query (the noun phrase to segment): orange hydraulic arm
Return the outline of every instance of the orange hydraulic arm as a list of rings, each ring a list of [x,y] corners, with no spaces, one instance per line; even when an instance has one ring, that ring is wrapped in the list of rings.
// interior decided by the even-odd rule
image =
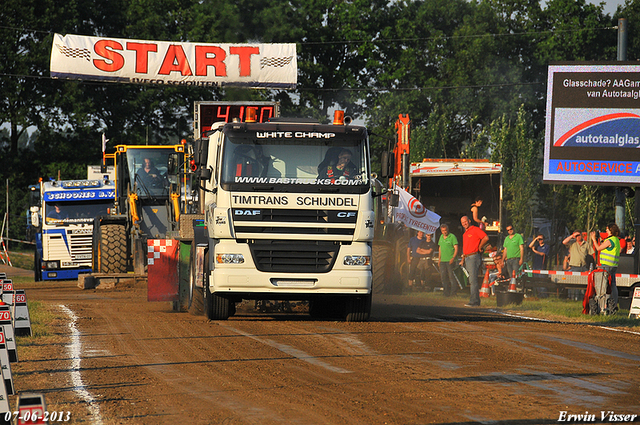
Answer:
[[[403,170],[403,164],[402,160],[403,154],[407,153],[407,161],[408,161],[410,149],[410,119],[408,114],[404,115],[400,114],[398,119],[395,124],[395,127],[397,131],[397,142],[393,150],[395,163],[394,166],[393,181],[402,186]]]

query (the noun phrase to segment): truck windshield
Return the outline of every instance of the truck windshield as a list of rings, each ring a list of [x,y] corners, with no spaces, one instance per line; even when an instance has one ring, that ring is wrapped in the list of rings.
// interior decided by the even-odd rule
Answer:
[[[168,196],[170,184],[167,175],[169,155],[175,151],[173,149],[141,148],[129,148],[127,151],[127,159],[129,175],[131,182],[134,182],[135,190],[138,196],[143,198],[163,196]]]
[[[315,133],[295,131],[287,132],[257,132],[227,132],[222,156],[221,185],[227,190],[241,190],[277,188],[282,191],[303,191],[318,190],[318,186],[334,189],[343,193],[363,193],[369,190],[369,176],[366,134],[353,135],[322,132]]]
[[[92,223],[95,217],[108,214],[107,209],[113,206],[113,199],[101,201],[94,201],[90,203],[80,201],[76,202],[47,202],[45,205],[45,224],[65,225],[88,223]]]

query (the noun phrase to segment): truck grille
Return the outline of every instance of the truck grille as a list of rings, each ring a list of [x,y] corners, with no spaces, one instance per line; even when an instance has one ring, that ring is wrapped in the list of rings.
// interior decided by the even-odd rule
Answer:
[[[62,268],[71,268],[80,266],[91,267],[92,263],[92,237],[91,233],[87,234],[86,233],[78,234],[67,233],[67,237],[66,244],[62,234],[51,234],[46,243],[46,251],[44,257],[47,260],[60,260]]]
[[[235,229],[237,233],[264,233],[287,234],[312,234],[345,235],[354,235],[354,229],[317,227],[252,227],[236,226]]]
[[[348,240],[348,236],[353,236],[358,213],[354,210],[323,210],[263,209],[250,209],[234,208],[232,211],[235,231],[238,237],[249,237],[259,234],[318,235],[333,235],[342,236],[341,240]]]
[[[282,240],[262,241],[258,240],[249,242],[249,245],[253,259],[257,269],[264,272],[309,273],[322,273],[329,272],[332,268],[338,253],[340,245],[334,242],[316,241],[292,241]]]
[[[77,234],[79,235],[71,234],[70,237],[70,246],[71,256],[74,262],[79,265],[88,266],[92,265],[92,234]]]

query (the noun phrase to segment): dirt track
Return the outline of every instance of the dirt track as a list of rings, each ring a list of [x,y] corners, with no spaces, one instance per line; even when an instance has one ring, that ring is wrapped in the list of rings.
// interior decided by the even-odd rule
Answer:
[[[209,322],[204,318],[170,311],[168,303],[147,303],[145,288],[118,290],[80,290],[73,283],[25,284],[29,301],[39,300],[57,309],[61,318],[50,325],[61,343],[19,348],[20,362],[13,365],[15,385],[19,392],[44,392],[51,409],[71,411],[71,423],[138,424],[283,424],[424,424],[537,424],[556,423],[563,410],[571,414],[594,413],[599,424],[601,410],[640,415],[640,334],[615,331],[584,325],[526,321],[482,309],[463,308],[464,300],[429,300],[413,296],[379,297],[374,300],[373,317],[367,324],[311,320],[308,315],[260,315],[240,313],[225,322]],[[73,346],[81,350],[74,360]],[[68,326],[76,315],[75,328]]]

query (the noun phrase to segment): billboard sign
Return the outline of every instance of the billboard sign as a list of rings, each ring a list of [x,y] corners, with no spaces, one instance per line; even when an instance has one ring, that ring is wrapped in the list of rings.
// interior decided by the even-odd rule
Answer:
[[[640,185],[640,66],[637,62],[577,63],[550,64],[548,72],[546,125],[543,180],[548,183],[592,184],[609,185]]]
[[[223,86],[232,86],[254,88],[295,88],[297,81],[297,60],[295,44],[219,44],[152,41],[55,34],[51,50],[50,73],[53,78],[78,79],[145,84],[185,85],[218,87]]]

